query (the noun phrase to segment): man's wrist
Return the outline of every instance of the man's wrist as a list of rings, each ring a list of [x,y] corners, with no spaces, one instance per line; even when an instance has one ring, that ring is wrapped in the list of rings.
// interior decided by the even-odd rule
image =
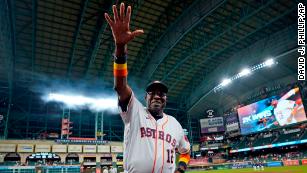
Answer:
[[[186,170],[187,168],[187,164],[185,162],[181,161],[179,161],[178,165],[178,169],[179,168],[183,170]]]
[[[127,45],[125,44],[116,44],[115,49],[115,56],[118,57],[122,57],[126,55],[127,53]]]
[[[127,55],[125,54],[121,56],[116,56],[114,53],[113,57],[114,59],[114,63],[119,64],[126,64],[127,62]]]
[[[181,169],[182,168],[177,168],[175,172],[176,173],[185,173],[185,170]]]

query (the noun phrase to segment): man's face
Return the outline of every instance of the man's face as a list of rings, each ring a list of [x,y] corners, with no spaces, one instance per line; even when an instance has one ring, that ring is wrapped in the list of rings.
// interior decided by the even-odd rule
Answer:
[[[158,89],[154,89],[154,90],[147,92],[146,96],[145,97],[147,105],[147,108],[151,111],[155,112],[159,112],[163,110],[165,108],[166,102],[166,93],[162,92]]]

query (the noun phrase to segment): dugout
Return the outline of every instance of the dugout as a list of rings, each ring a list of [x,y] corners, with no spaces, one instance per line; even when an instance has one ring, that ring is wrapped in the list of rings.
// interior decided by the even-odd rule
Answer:
[[[19,162],[21,162],[21,158],[19,154],[14,152],[10,153],[7,153],[4,157],[4,163],[7,165],[14,165]]]
[[[84,156],[83,159],[83,166],[84,172],[92,172],[94,171],[95,173],[97,167],[98,170],[99,168],[100,170],[99,165],[96,165],[96,157],[90,156]]]
[[[106,166],[112,166],[112,155],[110,154],[103,154],[100,158],[100,163],[101,167]]]

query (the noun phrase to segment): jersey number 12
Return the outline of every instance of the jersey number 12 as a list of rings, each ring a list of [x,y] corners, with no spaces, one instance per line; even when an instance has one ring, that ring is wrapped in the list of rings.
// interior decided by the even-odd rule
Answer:
[[[168,157],[167,159],[167,163],[169,163],[173,164],[174,162],[173,161],[174,155],[173,157],[174,150],[170,149],[167,149],[167,153]]]

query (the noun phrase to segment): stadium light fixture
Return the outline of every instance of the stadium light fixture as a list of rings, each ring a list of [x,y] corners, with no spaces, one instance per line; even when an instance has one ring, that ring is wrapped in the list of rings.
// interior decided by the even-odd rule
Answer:
[[[240,77],[243,76],[249,75],[251,72],[251,70],[247,68],[243,69],[239,74]]]
[[[221,84],[221,86],[227,86],[230,82],[231,84],[231,79],[224,79]]]
[[[272,66],[274,64],[274,60],[271,58],[267,60],[264,62],[265,67],[266,66]]]
[[[236,74],[230,78],[226,79],[225,79],[218,85],[213,88],[213,91],[216,92],[222,89],[222,87],[226,86],[233,81],[239,79],[244,76],[246,76],[250,74],[255,72],[256,71],[260,70],[266,67],[270,67],[275,64],[277,64],[277,62],[275,62],[273,58],[270,58],[266,60],[266,61],[259,64],[257,64],[248,68],[243,69],[241,72]]]

